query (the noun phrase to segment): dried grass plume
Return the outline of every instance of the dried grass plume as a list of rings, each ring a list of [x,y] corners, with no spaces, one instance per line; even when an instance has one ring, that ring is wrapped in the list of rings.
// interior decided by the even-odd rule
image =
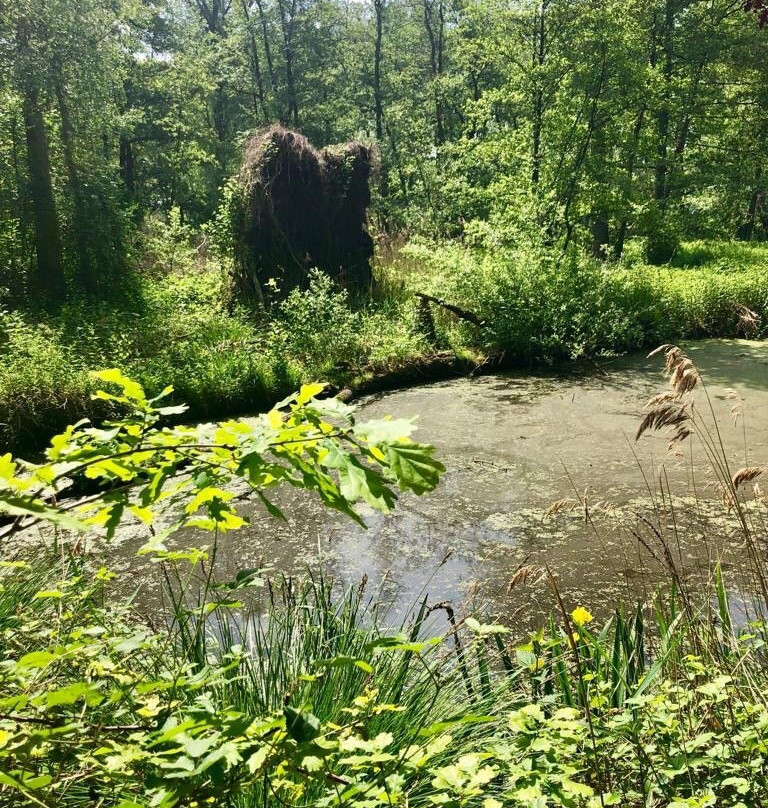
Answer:
[[[639,425],[636,435],[636,441],[647,431],[661,430],[672,426],[675,430],[671,439],[670,448],[689,437],[691,430],[688,425],[691,419],[692,402],[683,400],[695,390],[701,379],[700,374],[694,363],[680,347],[672,344],[664,344],[649,353],[648,359],[663,354],[665,358],[665,372],[669,386],[667,390],[651,398],[646,405],[646,410]]]

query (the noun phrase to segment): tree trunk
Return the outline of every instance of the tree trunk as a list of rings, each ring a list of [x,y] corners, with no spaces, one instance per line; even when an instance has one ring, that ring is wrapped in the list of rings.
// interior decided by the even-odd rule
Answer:
[[[576,198],[581,171],[596,132],[600,128],[601,124],[599,117],[599,105],[604,89],[606,79],[607,49],[605,43],[601,47],[601,70],[590,103],[590,110],[587,123],[587,129],[583,141],[569,172],[570,179],[565,195],[563,205],[563,221],[566,232],[564,243],[564,249],[568,247],[572,237],[574,226],[570,219],[570,209]]]
[[[386,128],[391,150],[399,181],[403,201],[407,206],[409,203],[409,196],[407,179],[404,174],[399,152],[397,141],[391,127],[387,124]]]
[[[278,0],[282,30],[283,52],[285,62],[286,78],[288,97],[287,120],[295,126],[298,126],[299,113],[294,74],[294,63],[293,40],[296,10],[296,0],[291,0],[289,10],[287,6],[287,0]]]
[[[605,128],[605,122],[601,114],[596,114],[594,118],[593,132],[590,147],[590,173],[599,191],[593,193],[589,218],[590,234],[590,248],[592,256],[601,260],[607,260],[608,254],[610,219],[610,213],[604,190],[608,184],[607,177],[607,148]]]
[[[374,74],[374,99],[375,131],[377,142],[381,143],[383,139],[383,103],[381,78],[383,23],[384,8],[386,0],[374,0],[375,20]]]
[[[644,104],[638,112],[633,129],[632,138],[626,164],[627,184],[623,196],[623,202],[622,217],[618,228],[613,250],[614,258],[619,259],[623,255],[628,227],[628,221],[627,208],[631,198],[631,188],[634,177],[637,154],[646,111]]]
[[[590,247],[592,256],[604,261],[608,256],[609,233],[609,222],[603,211],[597,211],[592,213],[590,230],[591,236],[591,243]]]
[[[265,124],[269,122],[269,117],[265,97],[264,85],[256,38],[254,34],[248,4],[248,0],[241,0],[241,5],[244,17],[248,35],[249,51],[249,61],[252,77],[256,90],[254,97],[254,111],[257,116],[259,115],[259,105],[261,109],[262,120]]]
[[[12,141],[11,160],[15,191],[12,204],[12,214],[23,225],[19,228],[18,237],[19,250],[11,259],[16,268],[22,269],[24,258],[32,251],[28,242],[28,233],[24,205],[23,191],[24,185],[21,166],[22,158],[22,134],[23,122],[19,122],[19,116],[14,112],[11,121],[11,137]]]
[[[34,217],[36,263],[32,278],[33,282],[33,293],[40,296],[45,302],[55,302],[63,297],[65,288],[59,228],[52,183],[49,142],[41,108],[37,88],[30,82],[26,85],[23,103],[23,114],[25,130],[30,200]]]
[[[120,173],[126,190],[132,195],[135,191],[135,162],[133,150],[133,141],[121,134],[119,145],[119,159]]]
[[[386,0],[374,0],[375,22],[374,63],[373,89],[374,101],[375,135],[380,149],[383,144],[384,138],[384,116],[382,83],[381,79],[382,75],[383,31],[384,15]],[[381,195],[385,198],[389,193],[389,179],[388,168],[382,156],[379,174],[379,187]]]
[[[761,197],[765,193],[762,189],[762,181],[763,171],[762,166],[758,166],[755,171],[754,185],[748,205],[746,218],[738,230],[738,239],[746,241],[751,241],[754,236],[754,232],[756,224],[758,207]]]
[[[211,114],[213,127],[218,141],[217,159],[222,168],[224,163],[223,146],[228,138],[229,122],[227,113],[226,80],[222,78],[216,84],[213,94]],[[196,5],[205,23],[209,33],[224,40],[227,36],[226,23],[226,16],[230,8],[231,0],[195,0]]]
[[[262,0],[255,0],[259,12],[259,16],[262,32],[264,50],[270,82],[270,86],[274,96],[278,91],[278,83],[276,74],[269,40],[268,23],[265,12],[263,7]]]
[[[673,69],[674,0],[664,0],[664,17],[660,37],[662,44],[663,74],[663,97],[659,108],[656,113],[657,143],[656,165],[654,172],[654,197],[663,215],[669,194],[668,173],[668,160],[670,125],[670,98]],[[653,67],[658,62],[655,53],[652,62]]]
[[[439,83],[443,70],[444,50],[443,44],[444,40],[444,11],[443,0],[424,0],[424,22],[430,45],[430,69],[434,96],[435,118],[435,145],[441,145],[445,139],[444,113],[442,101],[442,92]],[[437,4],[437,25],[433,17],[435,4]]]
[[[72,228],[77,259],[77,281],[79,286],[92,293],[96,292],[98,283],[94,264],[91,258],[88,240],[89,218],[83,192],[83,188],[75,155],[74,132],[65,92],[60,77],[56,77],[55,92],[60,118],[60,133],[64,162],[73,208]]]
[[[533,107],[532,165],[531,179],[534,189],[538,187],[540,181],[541,163],[541,142],[543,127],[543,95],[542,78],[540,74],[546,59],[546,31],[545,18],[549,0],[544,0],[537,10],[534,20],[534,40],[532,52],[532,66],[535,71],[538,67],[534,92]]]

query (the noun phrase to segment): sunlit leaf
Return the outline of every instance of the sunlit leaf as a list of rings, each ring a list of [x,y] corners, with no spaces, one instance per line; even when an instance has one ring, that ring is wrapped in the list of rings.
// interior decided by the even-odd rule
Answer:
[[[391,472],[403,490],[409,490],[419,495],[433,490],[439,482],[441,474],[445,471],[444,465],[432,457],[435,448],[427,444],[411,443],[395,443],[386,445],[385,451]]]

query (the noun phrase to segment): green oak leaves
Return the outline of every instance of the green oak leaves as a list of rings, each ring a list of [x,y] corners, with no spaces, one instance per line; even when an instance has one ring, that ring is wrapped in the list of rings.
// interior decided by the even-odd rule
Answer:
[[[270,497],[271,490],[285,484],[315,493],[325,505],[363,523],[355,508],[359,502],[386,513],[393,507],[401,490],[421,495],[435,488],[445,467],[433,457],[433,447],[410,440],[413,424],[405,419],[356,423],[354,408],[333,398],[320,399],[324,384],[305,385],[265,414],[250,419],[230,420],[216,424],[164,426],[162,418],[184,414],[184,405],[165,406],[163,401],[173,390],[167,387],[158,397],[148,398],[142,386],[114,368],[93,375],[109,389],[98,391],[94,397],[110,402],[121,415],[96,425],[84,419],[53,438],[42,464],[16,462],[9,454],[0,458],[0,512],[8,517],[2,535],[10,535],[42,522],[76,531],[98,531],[110,539],[126,518],[144,523],[152,536],[151,548],[162,550],[163,539],[185,526],[214,531],[236,530],[248,522],[237,510],[245,485],[273,517],[284,515]]]

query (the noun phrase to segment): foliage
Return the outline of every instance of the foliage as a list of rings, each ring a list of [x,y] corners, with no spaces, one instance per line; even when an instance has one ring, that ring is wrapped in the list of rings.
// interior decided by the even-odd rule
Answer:
[[[83,2],[76,13],[67,1],[18,0],[3,7],[0,23],[9,34],[0,46],[0,286],[8,288],[15,303],[57,304],[62,296],[110,296],[125,267],[128,244],[143,220],[176,211],[183,226],[211,223],[228,179],[239,170],[246,135],[278,124],[298,130],[319,146],[351,140],[374,141],[382,156],[376,219],[385,229],[470,238],[486,230],[507,245],[578,244],[601,257],[622,255],[629,237],[645,237],[651,260],[666,260],[681,241],[691,237],[765,239],[766,189],[761,150],[765,137],[767,38],[755,20],[765,16],[760,3],[746,3],[757,14],[745,14],[727,1],[636,0],[583,5],[560,0],[503,7],[494,1],[378,0],[369,5],[281,0],[235,3],[177,0]]]
[[[362,791],[388,789],[381,771],[382,752],[392,742],[382,735],[369,742],[358,735],[359,722],[395,707],[377,704],[375,691],[363,691],[347,709],[346,723],[321,730],[317,719],[300,704],[257,719],[232,708],[214,709],[211,693],[242,675],[242,653],[229,647],[217,664],[191,659],[213,610],[238,605],[226,596],[202,603],[180,623],[181,645],[171,633],[153,633],[126,622],[125,606],[97,608],[97,589],[113,575],[102,568],[92,583],[69,577],[27,599],[30,620],[24,619],[21,600],[4,613],[8,657],[2,673],[3,770],[0,790],[41,805],[95,793],[111,804],[169,806],[242,790],[268,776],[271,790],[289,797],[301,795],[304,787],[289,776],[333,781],[331,757],[351,772]],[[243,480],[273,516],[283,516],[265,492],[282,483],[316,492],[324,504],[360,521],[353,507],[358,500],[385,512],[397,501],[394,487],[420,494],[434,488],[444,467],[432,457],[432,448],[410,441],[408,421],[354,421],[351,408],[334,399],[316,399],[324,385],[305,386],[253,423],[229,421],[214,427],[158,427],[160,417],[178,415],[185,407],[158,404],[170,389],[151,401],[139,385],[114,368],[95,375],[117,392],[96,391],[95,398],[118,406],[125,416],[95,427],[83,420],[52,440],[44,462],[19,464],[6,454],[0,462],[0,511],[9,518],[5,541],[42,521],[60,529],[88,532],[98,528],[109,540],[129,513],[146,525],[151,537],[142,552],[169,563],[205,561],[205,550],[167,551],[163,541],[185,526],[220,533],[246,524],[237,511],[231,483]],[[29,587],[9,582],[0,595],[15,597]],[[254,576],[244,575],[229,588],[234,591],[248,585]],[[80,492],[80,497],[57,505],[58,498]],[[8,564],[13,571],[26,568],[26,561]],[[427,763],[422,749],[416,769]],[[363,661],[355,664],[363,671],[373,670]]]
[[[190,246],[188,231],[177,222],[150,226],[136,250],[146,267],[132,299],[119,306],[82,299],[67,302],[55,316],[0,309],[0,436],[8,447],[39,447],[49,436],[80,416],[104,414],[104,404],[90,400],[94,387],[88,372],[106,363],[121,366],[154,397],[169,382],[174,388],[173,400],[189,404],[188,417],[200,419],[251,412],[270,405],[302,383],[320,377],[340,387],[372,375],[399,375],[416,363],[430,359],[435,350],[423,332],[413,292],[428,292],[477,314],[488,324],[481,329],[433,307],[439,346],[476,357],[503,351],[507,362],[530,363],[629,351],[671,340],[707,336],[760,335],[760,329],[740,327],[739,307],[746,306],[764,319],[768,310],[764,248],[754,245],[686,241],[669,267],[651,268],[642,262],[642,244],[631,242],[624,262],[606,265],[571,252],[424,246],[415,243],[384,256],[377,268],[376,296],[367,302],[353,301],[321,273],[310,273],[309,289],[292,293],[272,310],[269,320],[237,308],[227,312],[228,265],[216,254]],[[167,271],[165,262],[173,262],[177,270]]]
[[[507,643],[508,628],[466,620],[462,655],[456,656],[437,638],[421,639],[424,611],[398,635],[383,633],[377,607],[361,607],[361,588],[352,589],[338,601],[322,580],[282,586],[283,596],[271,596],[267,618],[241,616],[246,588],[267,583],[258,571],[222,582],[207,576],[209,596],[176,610],[167,631],[147,627],[110,593],[112,574],[104,568],[92,575],[70,560],[57,578],[33,570],[24,562],[4,563],[0,601],[4,659],[0,672],[1,792],[8,804],[73,805],[97,798],[105,805],[148,807],[203,804],[213,796],[222,804],[257,805],[275,799],[290,805],[343,806],[405,805],[486,808],[535,805],[592,808],[600,804],[632,806],[750,806],[763,804],[768,786],[764,757],[768,711],[757,686],[763,675],[764,628],[726,639],[731,654],[691,654],[685,648],[702,640],[695,623],[657,624],[662,642],[656,656],[629,678],[626,663],[643,659],[619,615],[594,633],[579,625],[572,645],[563,629],[552,626],[516,648]],[[179,553],[160,562],[189,581],[184,565],[198,566],[201,558]],[[488,666],[493,647],[502,649],[497,665]]]
[[[0,681],[3,714],[0,723],[3,740],[0,791],[8,799],[41,805],[66,805],[93,798],[108,806],[167,806],[204,804],[213,797],[226,804],[237,794],[261,791],[266,780],[268,797],[294,803],[315,786],[326,797],[317,804],[337,805],[360,804],[390,790],[400,794],[402,773],[418,774],[441,747],[439,741],[417,742],[412,748],[393,749],[393,735],[381,731],[367,739],[365,730],[399,709],[380,700],[371,665],[363,659],[313,659],[299,678],[320,680],[326,668],[350,666],[361,674],[354,698],[335,713],[333,722],[322,723],[302,701],[264,711],[239,707],[235,696],[252,692],[246,682],[265,663],[235,645],[199,663],[181,653],[172,636],[126,622],[123,609],[93,605],[109,575],[105,570],[94,578],[68,577],[54,590],[42,590],[4,626],[6,653]],[[374,660],[376,641],[366,653],[378,665],[382,656],[402,668],[407,643],[392,640]]]
[[[518,361],[549,361],[641,349],[669,341],[709,336],[735,336],[739,334],[738,306],[747,306],[763,317],[768,312],[764,270],[765,252],[752,250],[747,261],[737,264],[727,254],[710,245],[707,249],[723,257],[692,270],[667,267],[656,269],[633,261],[610,266],[573,252],[516,250],[472,251],[453,246],[407,247],[412,257],[431,268],[428,285],[420,276],[420,287],[474,311],[487,325],[483,330],[471,325],[451,326],[451,339],[460,344],[479,343],[489,349],[502,350]],[[690,254],[705,249],[691,245]]]
[[[0,510],[17,518],[15,528],[25,527],[24,520],[42,518],[81,531],[90,526],[102,527],[110,539],[127,510],[151,527],[160,511],[168,524],[154,536],[153,549],[162,548],[162,538],[186,526],[221,531],[243,526],[229,487],[235,479],[245,480],[269,512],[280,517],[281,513],[264,492],[282,483],[316,492],[327,507],[338,509],[359,522],[352,505],[359,501],[387,512],[398,498],[391,485],[420,494],[434,487],[444,467],[431,457],[432,447],[410,442],[411,424],[405,421],[355,423],[353,409],[335,399],[317,400],[325,385],[304,385],[299,392],[283,400],[255,422],[232,421],[198,427],[156,427],[160,417],[183,414],[185,405],[167,406],[158,403],[173,390],[168,388],[149,400],[141,386],[114,369],[93,373],[98,380],[118,387],[116,394],[98,389],[93,398],[119,407],[124,413],[122,419],[106,421],[97,427],[83,420],[53,439],[42,464],[18,466],[8,454],[3,457]],[[54,509],[50,506],[68,489],[90,480],[106,493]]]

